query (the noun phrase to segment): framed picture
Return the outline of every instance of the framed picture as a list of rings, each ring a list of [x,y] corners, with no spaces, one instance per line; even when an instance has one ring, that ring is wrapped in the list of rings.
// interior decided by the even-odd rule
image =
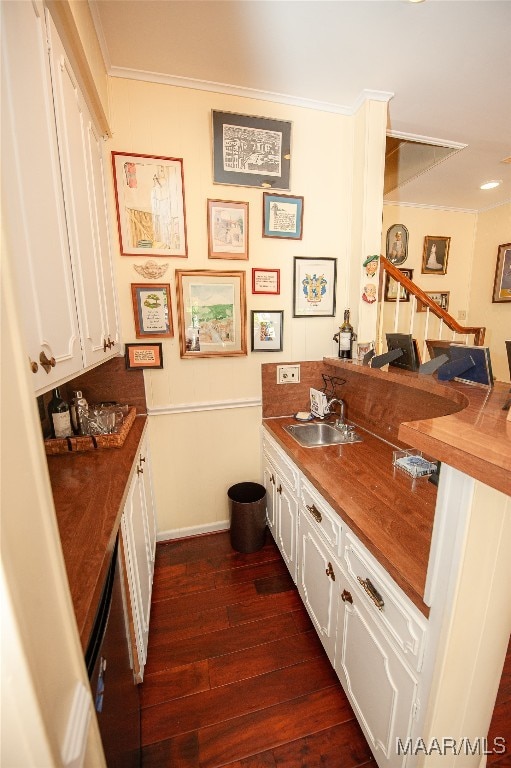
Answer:
[[[386,258],[397,267],[404,263],[408,255],[408,230],[402,224],[395,224],[390,227],[387,232],[386,245]]]
[[[303,214],[303,197],[299,197],[288,195],[281,195],[265,192],[263,195],[263,237],[302,240]]]
[[[496,267],[492,300],[492,303],[506,302],[511,301],[511,243],[507,243],[498,246],[497,260]]]
[[[245,271],[226,271],[198,270],[194,271],[176,270],[176,281],[179,327],[180,353],[182,358],[236,356],[247,354],[245,276]]]
[[[163,368],[162,343],[130,343],[125,345],[125,361],[127,370],[133,370],[143,368],[149,368],[159,369]]]
[[[254,268],[252,271],[252,293],[255,294],[280,295],[280,269],[274,269]]]
[[[399,286],[399,302],[409,302],[410,298],[410,294],[406,288],[395,280],[389,273],[386,272],[384,292],[384,301],[393,302],[397,302],[398,290],[398,284]],[[399,271],[406,277],[411,280],[413,279],[413,269],[400,269]]]
[[[131,284],[132,299],[136,333],[136,338],[157,337],[170,337],[174,336],[171,307],[170,284],[153,285],[145,284]]]
[[[207,204],[208,252],[208,258],[235,259],[248,259],[248,219],[249,211],[247,202],[241,202],[214,200],[208,199]]]
[[[424,241],[422,265],[422,274],[446,274],[447,270],[447,264],[450,241],[451,237],[433,236],[426,236]]]
[[[251,351],[282,351],[283,347],[283,311],[273,311],[253,310],[251,313]]]
[[[187,250],[184,192],[183,163],[182,159],[116,152],[112,152],[113,171],[120,247],[121,255],[166,256],[187,257]]]
[[[387,348],[388,352],[401,349],[402,355],[389,363],[389,367],[395,367],[411,371],[418,371],[421,361],[419,351],[416,339],[412,338],[412,334],[392,333],[386,333]]]
[[[212,110],[213,134],[213,183],[284,190],[288,190],[290,182],[291,134],[291,123],[280,120]]]
[[[449,299],[450,293],[449,291],[441,292],[431,292],[425,291],[426,295],[433,301],[443,310],[447,312],[449,305]],[[417,303],[416,312],[426,312],[428,308],[426,304],[422,303],[418,298]]]
[[[294,275],[293,292],[294,298],[293,317],[335,317],[336,293],[336,272],[337,260],[333,258],[320,258],[294,257]]]

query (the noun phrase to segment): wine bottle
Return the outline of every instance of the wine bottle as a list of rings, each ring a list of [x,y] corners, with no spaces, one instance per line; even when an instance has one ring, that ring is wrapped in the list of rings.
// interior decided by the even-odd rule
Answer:
[[[354,331],[353,327],[350,323],[350,310],[346,309],[344,312],[344,321],[340,327],[338,337],[339,347],[338,354],[339,358],[348,359],[352,359],[352,346],[354,335]]]
[[[52,437],[57,438],[67,437],[73,434],[71,422],[69,404],[61,397],[59,388],[54,388],[48,407],[48,413],[52,431]]]

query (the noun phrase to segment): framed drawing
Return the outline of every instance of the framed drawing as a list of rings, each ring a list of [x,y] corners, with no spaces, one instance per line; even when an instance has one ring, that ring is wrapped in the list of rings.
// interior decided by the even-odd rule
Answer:
[[[143,368],[148,368],[163,369],[162,343],[130,343],[125,345],[125,362],[127,370],[133,370]]]
[[[303,216],[303,197],[299,197],[288,195],[281,195],[265,192],[263,195],[263,237],[302,240]]]
[[[449,305],[449,299],[450,293],[449,291],[441,292],[433,292],[425,291],[426,295],[433,301],[442,309],[447,312]],[[418,298],[417,303],[416,312],[426,312],[428,308],[426,304],[422,303]]]
[[[112,152],[114,182],[119,236],[121,255],[166,256],[187,257],[187,249],[184,192],[183,163],[182,159],[116,152]]]
[[[280,269],[270,269],[254,268],[252,271],[252,293],[257,294],[280,295]]]
[[[294,270],[293,293],[294,298],[293,317],[335,317],[336,293],[336,270],[337,260],[333,258],[320,258],[294,257]]]
[[[440,274],[445,275],[447,271],[447,264],[450,241],[451,237],[433,236],[426,236],[424,242],[422,264],[422,274]]]
[[[270,352],[283,350],[283,311],[273,311],[253,310],[251,313],[251,351],[265,351]]]
[[[384,297],[384,301],[393,302],[397,302],[398,290],[398,282],[387,273],[386,273],[385,278]],[[410,298],[410,295],[408,291],[403,285],[399,284],[399,302],[409,302]],[[411,280],[413,279],[413,269],[400,269],[404,276]]]
[[[387,232],[386,245],[386,258],[397,267],[404,263],[408,255],[408,230],[402,224],[395,224],[390,227]]]
[[[212,110],[213,134],[213,183],[284,190],[289,190],[291,147],[291,123],[280,120]]]
[[[506,243],[498,246],[497,260],[493,290],[492,303],[506,302],[511,301],[511,243]]]
[[[179,327],[180,353],[182,358],[234,356],[247,355],[246,332],[246,316],[245,271],[226,271],[198,270],[194,271],[176,270],[176,281]]]
[[[131,284],[132,299],[136,333],[136,338],[157,337],[170,337],[174,336],[171,309],[170,284],[153,285],[145,284]]]
[[[235,259],[248,259],[248,202],[225,201],[208,199],[207,206],[208,252],[208,258]]]

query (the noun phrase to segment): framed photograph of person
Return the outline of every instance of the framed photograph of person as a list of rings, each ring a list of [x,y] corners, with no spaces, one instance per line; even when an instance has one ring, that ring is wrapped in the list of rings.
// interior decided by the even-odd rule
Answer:
[[[263,237],[298,240],[302,239],[303,215],[303,197],[299,197],[288,195],[281,195],[265,192],[263,195]]]
[[[385,278],[384,297],[384,301],[393,302],[397,302],[398,292],[398,284],[399,286],[399,302],[410,302],[410,295],[407,289],[387,273],[386,273]],[[413,269],[401,269],[400,272],[406,277],[411,280],[413,280]]]
[[[508,302],[511,301],[511,243],[506,243],[498,246],[497,260],[492,300],[492,303]]]
[[[271,352],[283,350],[283,311],[273,311],[251,310],[251,351],[264,351]]]
[[[450,293],[449,291],[439,292],[433,292],[425,291],[426,295],[433,301],[442,309],[447,312],[449,307],[449,299]],[[428,306],[417,299],[417,303],[416,312],[427,312]]]
[[[248,260],[248,229],[249,211],[247,202],[238,202],[207,199],[207,208],[208,250],[208,259],[233,259]]]
[[[337,260],[333,258],[318,258],[294,257],[293,317],[334,317],[336,301],[336,272]]]
[[[281,190],[290,190],[291,122],[274,119],[212,110],[213,151],[213,183]]]
[[[426,236],[424,242],[421,274],[438,274],[445,275],[447,272],[447,265],[450,242],[451,237],[435,236]]]
[[[386,245],[386,257],[390,262],[396,266],[399,266],[406,261],[408,254],[408,230],[402,224],[395,224],[390,227],[387,232]]]

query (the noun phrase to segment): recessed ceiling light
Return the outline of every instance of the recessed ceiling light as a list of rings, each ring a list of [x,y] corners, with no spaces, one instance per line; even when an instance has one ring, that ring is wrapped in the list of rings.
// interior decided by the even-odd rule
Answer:
[[[499,186],[502,182],[501,180],[492,180],[482,184],[480,187],[481,190],[486,190],[495,188]]]
[[[423,0],[408,0],[408,2],[413,3],[421,3],[425,1]]]

